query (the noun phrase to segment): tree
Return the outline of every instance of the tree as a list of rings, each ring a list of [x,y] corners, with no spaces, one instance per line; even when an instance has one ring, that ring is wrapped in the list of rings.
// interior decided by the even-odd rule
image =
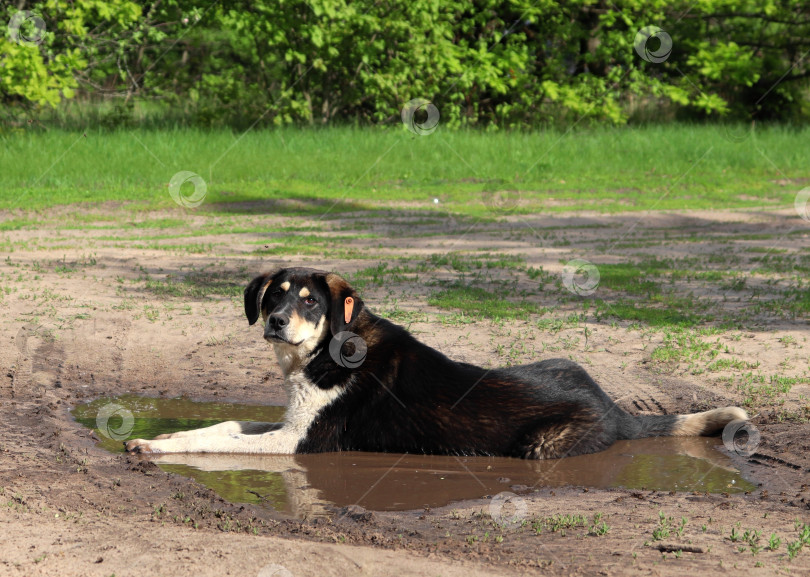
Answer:
[[[626,122],[637,106],[660,107],[693,117],[784,120],[808,117],[804,96],[810,71],[810,4],[793,0],[703,0],[670,2],[663,0],[569,0],[564,2],[519,0],[272,0],[203,3],[187,0],[80,0],[44,0],[5,9],[6,18],[13,20],[22,8],[29,16],[0,43],[0,102],[6,110],[33,110],[56,106],[68,99],[114,98],[127,118],[134,102],[151,102],[196,124],[245,126],[295,123],[326,124],[334,122],[381,123],[395,120],[404,104],[419,97],[431,101],[440,110],[443,126],[484,125],[492,128],[532,126],[552,122]],[[37,14],[46,28],[37,32]]]

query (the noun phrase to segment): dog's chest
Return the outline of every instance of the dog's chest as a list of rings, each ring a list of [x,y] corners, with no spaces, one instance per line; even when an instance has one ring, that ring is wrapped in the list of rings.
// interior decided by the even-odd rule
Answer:
[[[344,389],[340,387],[334,387],[327,389],[322,389],[306,377],[303,370],[299,370],[288,375],[285,379],[285,384],[289,397],[289,402],[285,418],[286,425],[294,429],[303,437],[309,427],[316,418],[320,411],[335,401],[342,393]]]

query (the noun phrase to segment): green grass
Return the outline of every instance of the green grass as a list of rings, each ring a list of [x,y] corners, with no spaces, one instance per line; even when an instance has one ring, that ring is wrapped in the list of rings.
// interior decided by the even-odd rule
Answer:
[[[785,403],[785,397],[795,384],[806,384],[810,381],[809,377],[790,377],[774,374],[770,375],[766,382],[766,376],[761,373],[746,372],[725,380],[730,384],[736,384],[736,390],[743,395],[742,404],[746,407],[758,409],[767,406],[779,406]]]
[[[651,298],[646,300],[634,301],[622,299],[611,302],[600,299],[596,300],[596,311],[599,318],[604,317],[636,322],[640,322],[653,327],[694,327],[712,319],[711,317],[698,314],[694,311],[696,303],[691,299],[668,295],[662,298]]]
[[[460,310],[472,318],[484,318],[496,320],[507,319],[528,319],[531,314],[544,314],[548,309],[535,303],[526,301],[515,302],[504,299],[502,294],[496,294],[480,287],[462,285],[458,284],[439,291],[431,295],[428,299],[428,304],[439,307]]]
[[[772,182],[785,176],[806,177],[810,159],[807,129],[765,128],[744,143],[730,143],[712,126],[670,125],[618,128],[576,129],[569,132],[541,131],[525,133],[439,130],[428,137],[415,137],[403,129],[350,128],[257,130],[243,135],[226,130],[139,130],[103,131],[91,126],[83,133],[52,129],[46,132],[0,129],[0,208],[40,209],[62,204],[110,201],[133,203],[136,208],[168,207],[181,211],[170,198],[167,185],[174,173],[185,170],[202,175],[209,193],[197,212],[274,212],[319,215],[350,211],[406,206],[442,215],[449,211],[485,219],[502,213],[491,211],[482,198],[493,191],[520,191],[515,211],[524,213],[585,209],[605,212],[658,209],[720,209],[755,206],[790,206],[801,185],[778,186]],[[5,221],[3,231],[29,225],[24,221]]]
[[[659,275],[661,269],[655,265],[655,260],[653,264],[647,263],[630,264],[626,263],[618,264],[603,264],[598,266],[601,287],[633,294],[648,295],[660,293],[660,283],[648,280],[648,276]]]
[[[700,360],[707,356],[711,357],[716,356],[717,351],[720,347],[719,343],[714,343],[703,340],[701,332],[697,331],[679,328],[663,329],[663,343],[651,352],[651,360],[661,363],[692,362]],[[701,331],[704,333],[712,331]]]

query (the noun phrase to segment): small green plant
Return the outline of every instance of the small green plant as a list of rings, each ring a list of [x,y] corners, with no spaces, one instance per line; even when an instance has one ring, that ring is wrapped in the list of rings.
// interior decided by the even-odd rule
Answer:
[[[772,533],[769,539],[767,548],[772,551],[774,551],[778,549],[781,543],[781,539],[774,533]]]
[[[758,543],[761,533],[761,531],[747,530],[742,534],[742,540],[746,542],[750,545],[754,545],[754,544]]]
[[[653,531],[652,536],[655,541],[662,540],[670,536],[673,529],[673,518],[665,515],[663,511],[659,511],[659,519],[658,526]]]
[[[676,531],[678,536],[683,536],[684,530],[687,523],[687,519],[685,517],[681,517],[681,522],[679,526]]]
[[[588,533],[589,535],[602,536],[608,533],[610,528],[605,522],[604,520],[599,523],[595,524],[590,528]]]
[[[797,540],[787,544],[787,548],[789,557],[791,559],[795,558],[804,546],[810,547],[810,524],[804,524],[798,521],[797,521],[795,526],[799,529],[799,536]]]
[[[585,517],[581,515],[554,515],[554,516],[546,520],[546,523],[553,533],[562,530],[579,526],[583,526],[587,523]]]

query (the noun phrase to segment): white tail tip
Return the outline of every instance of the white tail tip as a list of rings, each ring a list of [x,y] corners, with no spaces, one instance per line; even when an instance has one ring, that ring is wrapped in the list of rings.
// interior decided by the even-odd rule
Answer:
[[[694,414],[679,416],[672,432],[672,436],[692,436],[711,435],[720,431],[730,422],[738,420],[747,420],[748,418],[746,411],[738,407],[725,407]]]

